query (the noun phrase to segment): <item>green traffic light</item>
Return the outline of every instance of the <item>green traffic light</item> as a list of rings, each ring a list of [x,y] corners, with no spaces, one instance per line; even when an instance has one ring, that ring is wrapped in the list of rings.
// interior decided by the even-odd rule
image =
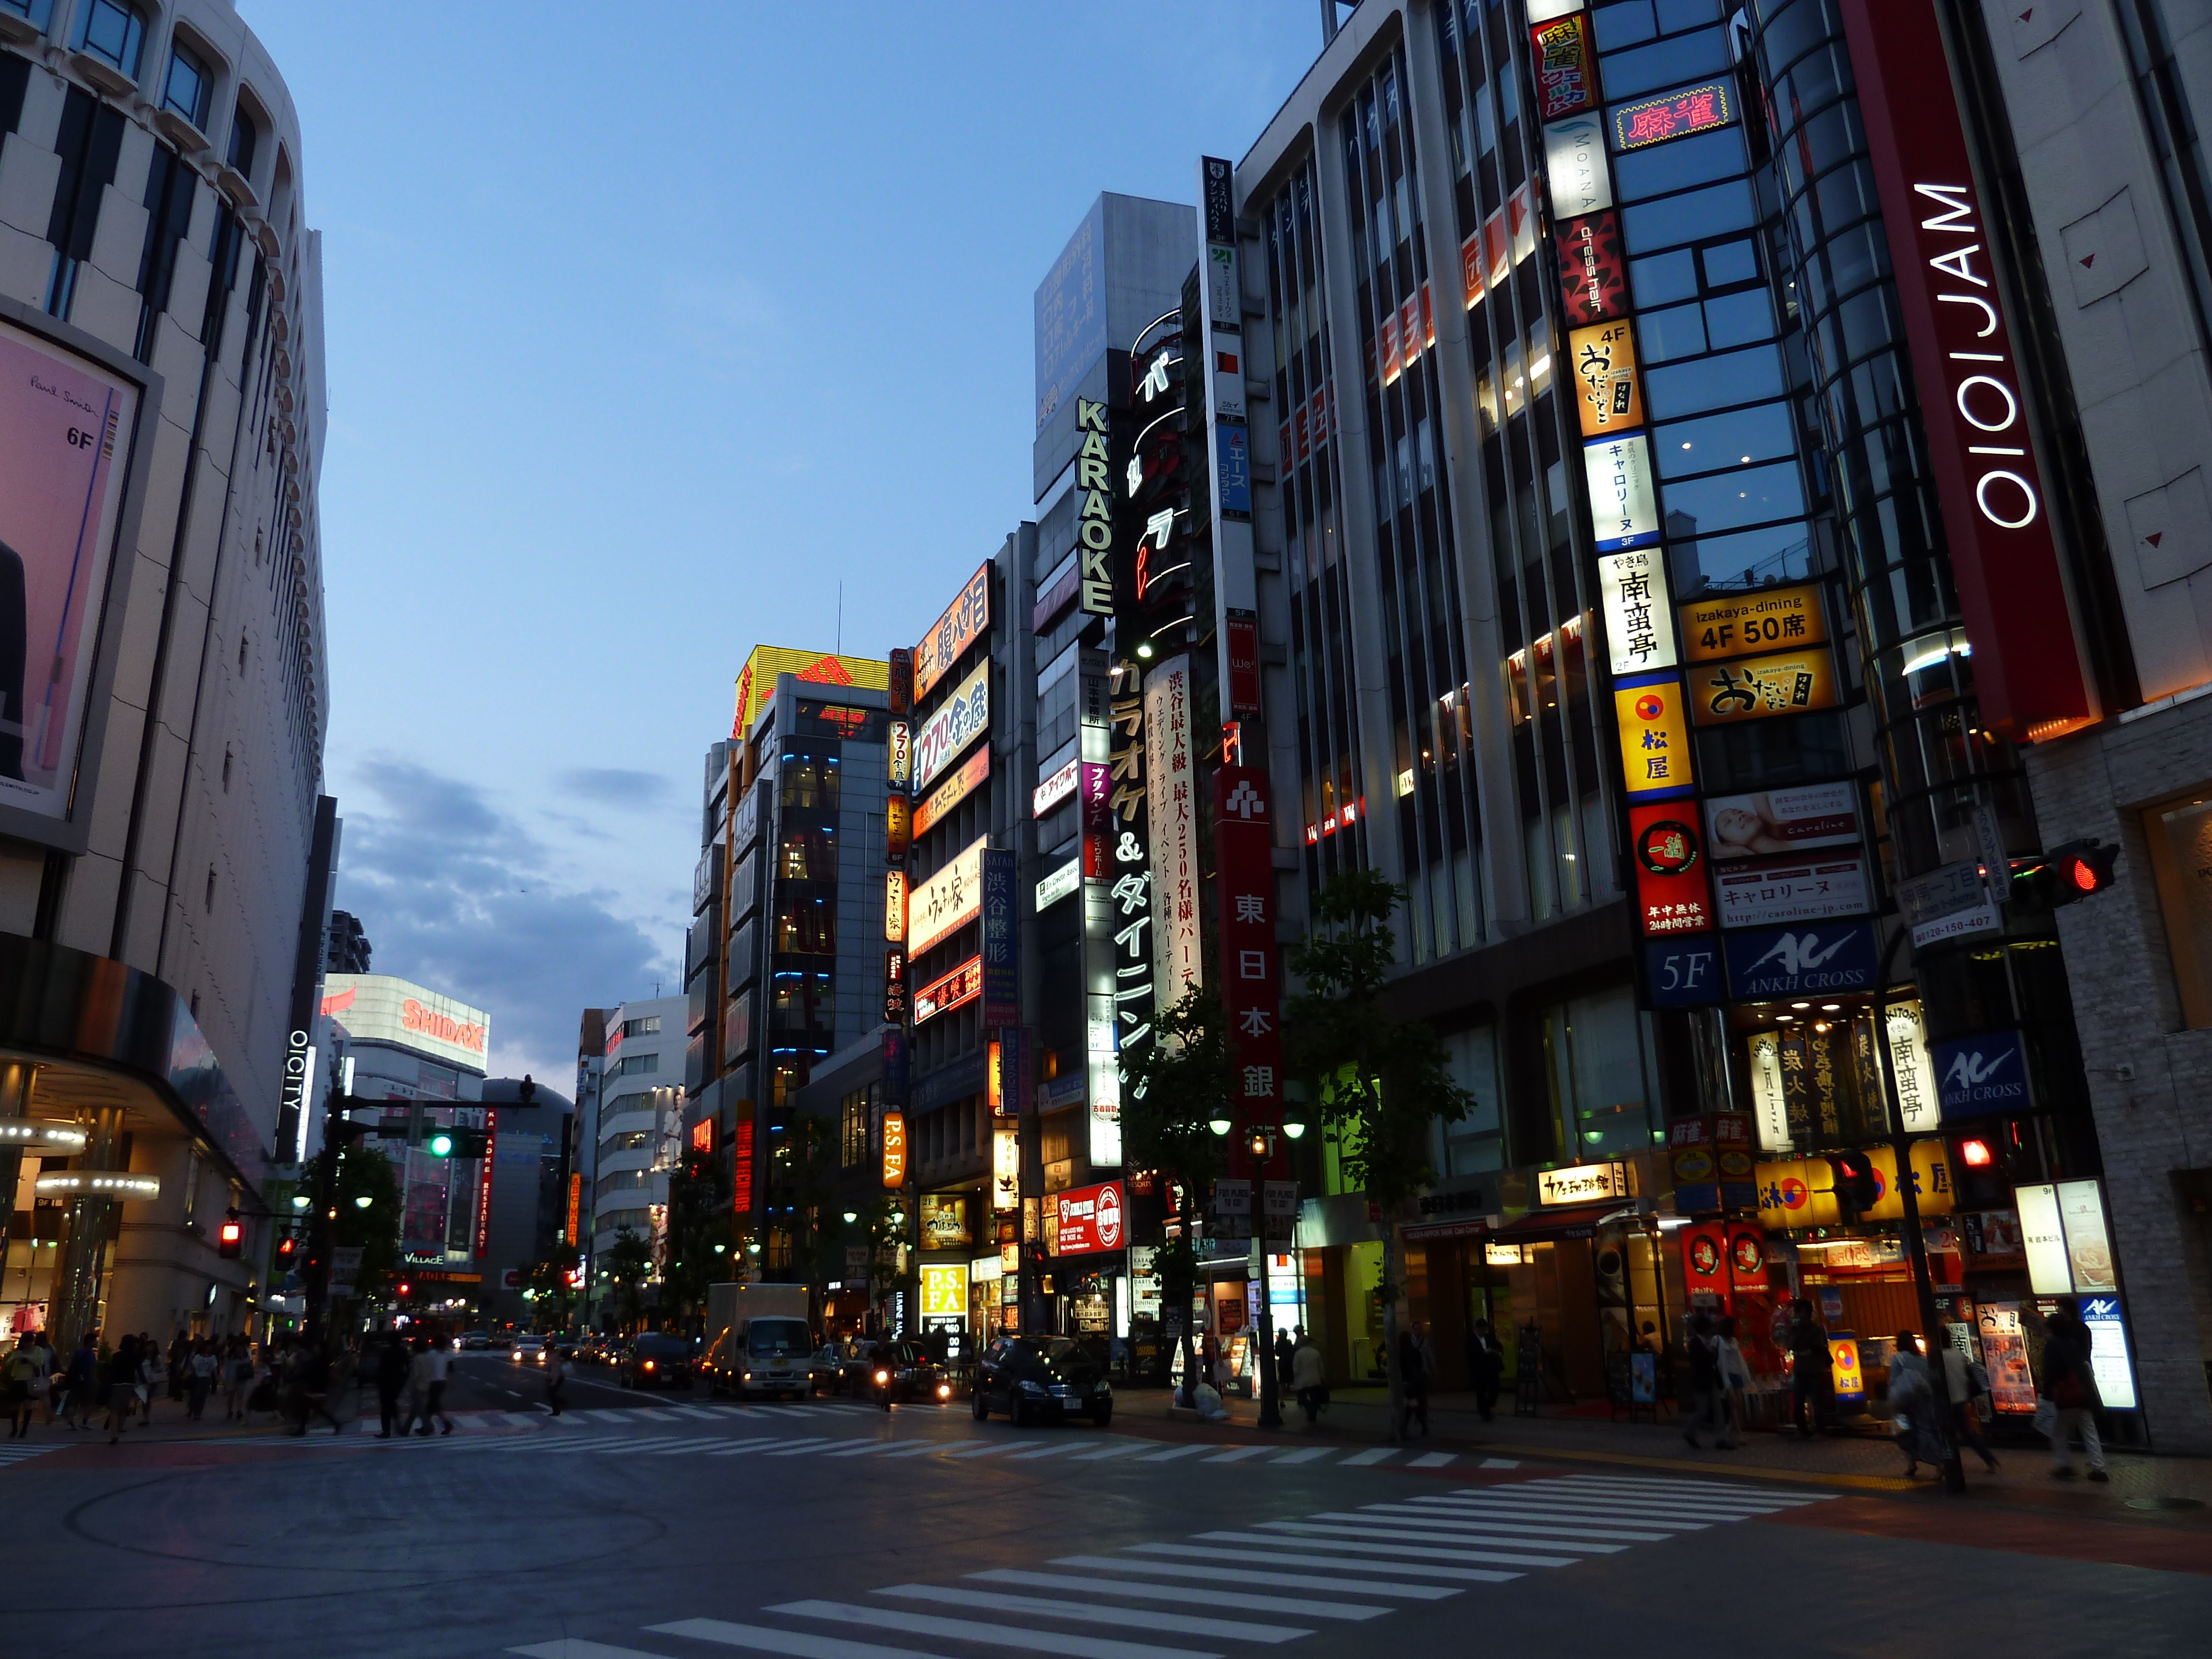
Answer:
[[[428,1143],[428,1149],[433,1156],[441,1158],[450,1156],[453,1148],[453,1139],[450,1134],[442,1133],[432,1135]]]

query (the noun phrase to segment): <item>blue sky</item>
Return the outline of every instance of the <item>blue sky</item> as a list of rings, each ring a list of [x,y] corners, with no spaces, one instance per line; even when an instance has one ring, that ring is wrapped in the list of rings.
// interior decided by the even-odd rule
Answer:
[[[320,483],[332,697],[326,779],[347,824],[338,902],[362,917],[380,969],[416,979],[490,1011],[495,1072],[528,1070],[566,1091],[581,1008],[679,988],[704,748],[729,732],[734,676],[753,643],[831,647],[842,580],[844,648],[871,656],[912,641],[1030,505],[1032,290],[1100,189],[1189,201],[1199,154],[1242,155],[1319,49],[1314,0],[1229,4],[739,6],[736,4],[338,6],[324,0],[245,0],[240,8],[286,75],[302,122],[307,219],[323,232],[330,423]]]

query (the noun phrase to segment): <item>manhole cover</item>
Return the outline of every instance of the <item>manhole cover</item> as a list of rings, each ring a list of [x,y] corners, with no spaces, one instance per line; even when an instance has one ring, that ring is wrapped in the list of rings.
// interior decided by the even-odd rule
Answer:
[[[2134,1509],[2148,1510],[2194,1510],[2206,1507],[2204,1500],[2179,1497],[2158,1497],[2126,1499],[2127,1506]]]

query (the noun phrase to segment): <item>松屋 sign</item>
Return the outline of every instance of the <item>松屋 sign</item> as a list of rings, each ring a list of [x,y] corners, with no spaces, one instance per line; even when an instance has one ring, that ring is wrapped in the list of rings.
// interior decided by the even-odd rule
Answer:
[[[1612,1162],[1539,1171],[1538,1188],[1540,1205],[1551,1206],[1625,1200],[1629,1196],[1626,1163]]]

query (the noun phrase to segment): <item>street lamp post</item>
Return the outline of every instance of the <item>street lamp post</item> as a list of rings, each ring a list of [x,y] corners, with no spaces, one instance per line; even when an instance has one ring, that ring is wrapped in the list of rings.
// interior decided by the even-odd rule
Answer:
[[[1260,1413],[1257,1425],[1266,1430],[1282,1427],[1279,1382],[1273,1358],[1267,1219],[1265,1208],[1266,1169],[1273,1158],[1282,1137],[1294,1141],[1302,1137],[1306,1127],[1302,1107],[1294,1100],[1286,1103],[1279,1125],[1257,1125],[1249,1132],[1248,1147],[1258,1172],[1259,1224],[1254,1238],[1259,1260],[1254,1324],[1258,1334],[1254,1363],[1257,1369]],[[1215,1134],[1225,1136],[1231,1125],[1226,1116],[1211,1120],[1208,1126]]]

